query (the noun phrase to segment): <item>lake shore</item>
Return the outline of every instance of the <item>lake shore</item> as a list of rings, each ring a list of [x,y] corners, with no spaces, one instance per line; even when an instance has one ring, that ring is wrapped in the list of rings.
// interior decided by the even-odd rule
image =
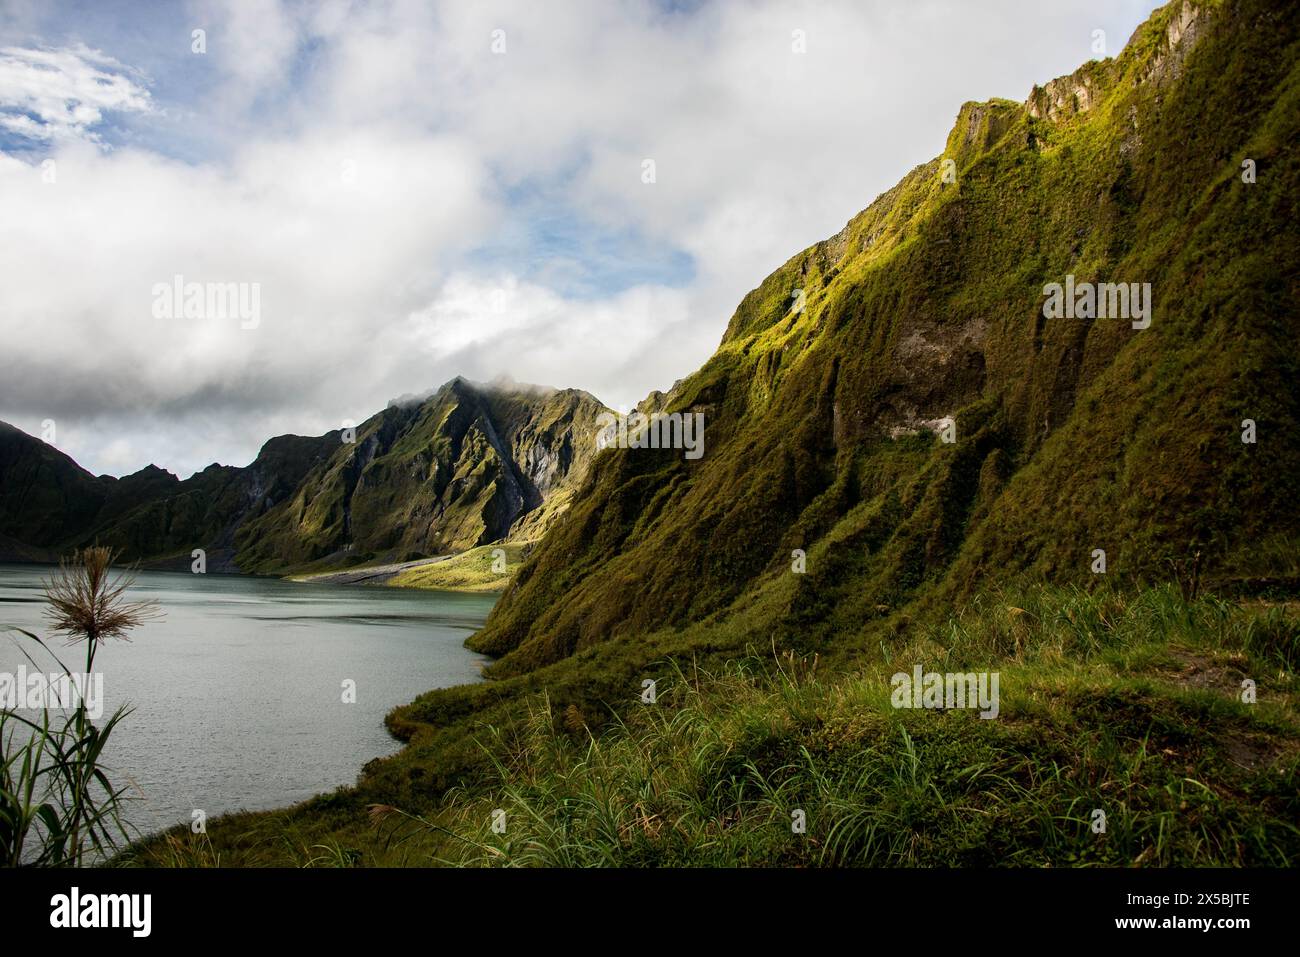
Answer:
[[[477,683],[486,659],[464,648],[465,638],[480,627],[494,604],[494,596],[380,588],[352,588],[288,582],[264,576],[210,575],[145,570],[136,573],[131,598],[158,600],[164,616],[133,631],[130,642],[111,643],[97,660],[105,716],[123,704],[135,710],[115,731],[107,764],[118,783],[131,783],[124,817],[135,831],[152,836],[203,812],[210,819],[224,814],[280,809],[354,782],[366,763],[395,754],[403,745],[384,725],[388,713],[435,688]],[[43,588],[58,569],[36,564],[0,564],[0,628],[21,628],[45,636]],[[34,673],[21,644],[0,633],[0,674]]]
[[[342,571],[289,576],[285,580],[319,584],[387,584],[394,578],[407,571],[451,559],[454,555],[444,555],[406,562],[361,567]]]
[[[397,563],[388,563],[285,576],[285,580],[313,584],[355,584],[478,594],[495,594],[504,591],[532,547],[532,542],[499,542],[476,547],[459,553]]]

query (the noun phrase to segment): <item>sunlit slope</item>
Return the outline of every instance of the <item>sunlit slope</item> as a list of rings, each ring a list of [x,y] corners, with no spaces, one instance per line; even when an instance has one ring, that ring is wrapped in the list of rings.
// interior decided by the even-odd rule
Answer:
[[[1157,10],[1120,55],[1033,90],[1026,102],[966,103],[939,158],[911,172],[834,237],[795,256],[742,300],[714,357],[672,391],[666,408],[706,415],[706,454],[690,462],[678,451],[612,449],[600,452],[568,515],[535,549],[473,645],[503,657],[496,674],[518,673],[608,639],[690,624],[758,599],[770,603],[772,636],[805,649],[851,639],[863,623],[916,603],[943,601],[995,579],[1021,574],[1063,582],[1089,580],[1101,548],[1112,580],[1191,575],[1218,581],[1294,574],[1300,441],[1297,377],[1297,142],[1300,102],[1295,8],[1261,1],[1180,3]],[[1150,284],[1151,320],[1044,318],[1044,286],[1074,281]],[[806,574],[791,571],[796,548],[807,553]],[[1242,442],[1247,418],[1255,423],[1255,443]],[[937,435],[951,418],[955,443]]]

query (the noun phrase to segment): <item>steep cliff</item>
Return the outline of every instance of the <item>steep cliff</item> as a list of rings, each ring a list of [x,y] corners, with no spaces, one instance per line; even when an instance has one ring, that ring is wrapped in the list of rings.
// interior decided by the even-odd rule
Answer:
[[[1118,56],[1032,90],[1026,103],[996,101],[963,105],[941,156],[914,170],[833,236],[794,257],[742,300],[714,357],[667,396],[667,409],[706,415],[706,455],[695,463],[672,451],[610,449],[600,453],[568,519],[538,545],[473,645],[500,656],[498,676],[527,670],[605,641],[710,620],[762,602],[775,640],[804,649],[823,649],[916,602],[942,602],[1019,573],[1060,582],[1091,581],[1100,549],[1112,580],[1167,578],[1190,564],[1219,579],[1294,573],[1300,467],[1296,207],[1300,98],[1295,11],[1251,0],[1230,5],[1179,0],[1155,13]],[[1049,307],[1053,283],[1079,293],[1078,309],[1058,314]],[[1082,294],[1091,285],[1110,305],[1106,318]],[[1132,313],[1117,318],[1119,288],[1123,283]]]
[[[292,495],[241,529],[237,541],[240,564],[247,570],[274,570],[326,561],[382,559],[400,560],[458,552],[494,541],[538,536],[563,508],[572,486],[582,477],[595,451],[596,419],[605,409],[593,397],[577,390],[553,390],[507,384],[485,387],[457,378],[423,400],[395,404],[358,426],[353,442],[341,443],[328,458],[310,471]]]

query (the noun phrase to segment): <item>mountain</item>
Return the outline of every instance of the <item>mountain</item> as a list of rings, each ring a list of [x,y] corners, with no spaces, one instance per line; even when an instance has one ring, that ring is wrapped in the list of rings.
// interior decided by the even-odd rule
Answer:
[[[795,255],[741,301],[713,358],[650,406],[706,417],[706,453],[695,462],[672,450],[610,448],[599,454],[568,516],[536,546],[471,646],[502,657],[490,670],[499,677],[525,672],[617,638],[630,642],[755,608],[778,645],[812,652],[852,641],[871,623],[905,620],[906,610],[947,605],[987,585],[1024,575],[1059,582],[1094,583],[1100,549],[1109,580],[1135,582],[1179,575],[1238,581],[1295,573],[1300,447],[1297,172],[1300,96],[1295,9],[1249,0],[1232,4],[1178,0],[1153,14],[1116,59],[1094,62],[1030,92],[1024,103],[999,100],[962,105],[942,155],[912,171],[832,237]],[[1124,318],[1095,318],[1097,288],[1110,315],[1120,311],[1119,288],[1121,282],[1133,308]],[[806,572],[795,572],[795,550],[806,552]],[[1067,290],[1078,310],[1053,306]]]
[[[338,847],[359,865],[604,866],[1293,866],[1300,857],[1300,768],[1297,495],[1300,478],[1296,197],[1300,195],[1300,20],[1292,3],[1176,1],[1154,13],[1120,55],[1031,90],[1025,102],[966,103],[939,158],[914,170],[831,238],[794,256],[739,303],[714,358],[638,411],[704,415],[704,455],[613,442],[573,481],[566,513],[533,545],[472,645],[498,655],[487,681],[430,691],[388,714],[387,728],[409,746],[367,765],[357,783],[283,811],[221,817],[196,845],[183,825],[145,848],[137,863],[308,866],[317,846]],[[1000,680],[995,721],[947,696],[920,707],[897,698],[895,682],[921,670],[935,677]],[[1091,319],[1090,283],[1123,283],[1140,308],[1127,318]]]
[[[214,465],[184,481],[154,465],[127,477],[93,476],[56,449],[8,425],[0,424],[0,557],[46,561],[95,540],[123,549],[123,558],[153,566],[188,567],[194,547],[207,550],[208,570],[274,573],[379,560],[405,560],[456,551],[510,537],[518,541],[540,536],[563,510],[595,451],[596,417],[606,410],[591,395],[575,390],[555,390],[504,382],[482,387],[459,377],[426,397],[395,402],[348,433],[338,429],[318,437],[280,436],[267,441],[252,464],[243,468]]]
[[[508,538],[525,539],[541,535],[563,508],[596,452],[597,417],[606,409],[587,392],[507,385],[485,388],[458,377],[424,400],[392,405],[357,428],[354,442],[314,466],[293,493],[242,527],[236,541],[241,568],[251,571],[274,571],[343,556],[400,560],[454,552]]]

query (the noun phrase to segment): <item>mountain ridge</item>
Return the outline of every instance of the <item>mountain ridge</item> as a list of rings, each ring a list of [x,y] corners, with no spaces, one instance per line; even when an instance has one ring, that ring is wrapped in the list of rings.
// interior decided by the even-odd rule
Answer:
[[[1287,380],[1296,368],[1296,241],[1292,227],[1296,165],[1281,144],[1295,141],[1300,101],[1294,20],[1263,4],[1179,1],[1156,11],[1121,54],[1032,90],[1025,104],[999,100],[961,106],[942,155],[916,168],[832,237],[795,255],[742,299],[714,356],[675,389],[664,409],[706,413],[709,451],[697,465],[651,450],[607,450],[596,461],[568,523],[540,542],[470,646],[501,658],[489,671],[500,677],[525,672],[609,641],[715,620],[765,601],[777,642],[821,651],[917,602],[948,601],[1017,572],[1086,583],[1095,549],[1106,551],[1112,579],[1149,580],[1193,559],[1217,575],[1273,574],[1291,567],[1284,542],[1297,531],[1285,503],[1295,496],[1299,407]],[[1144,331],[1110,320],[1048,320],[1043,309],[1046,285],[1076,275],[1081,283],[1136,280],[1156,287],[1155,322]],[[1244,445],[1239,436],[1245,418],[1269,423],[1269,442]],[[807,552],[807,574],[789,572],[794,550]],[[1255,183],[1241,178],[1247,158],[1266,171]],[[952,445],[935,434],[944,421],[956,427]]]
[[[401,397],[356,427],[354,437],[342,428],[317,436],[282,435],[268,439],[248,467],[211,465],[184,481],[153,464],[124,477],[93,476],[64,453],[9,425],[0,424],[0,556],[11,559],[52,561],[74,548],[96,541],[121,549],[123,559],[154,567],[190,568],[194,548],[205,550],[208,571],[280,574],[327,566],[419,557],[493,541],[537,535],[562,512],[572,483],[590,458],[583,451],[605,406],[585,392],[500,381],[484,385],[458,377],[421,397]],[[441,486],[424,521],[425,536],[403,534],[414,514],[376,511],[388,482],[418,497],[422,482],[410,481],[421,466],[432,481],[440,469],[457,473]],[[392,470],[398,461],[416,471],[407,477]],[[354,498],[362,511],[354,527]],[[385,523],[401,520],[402,531]]]

